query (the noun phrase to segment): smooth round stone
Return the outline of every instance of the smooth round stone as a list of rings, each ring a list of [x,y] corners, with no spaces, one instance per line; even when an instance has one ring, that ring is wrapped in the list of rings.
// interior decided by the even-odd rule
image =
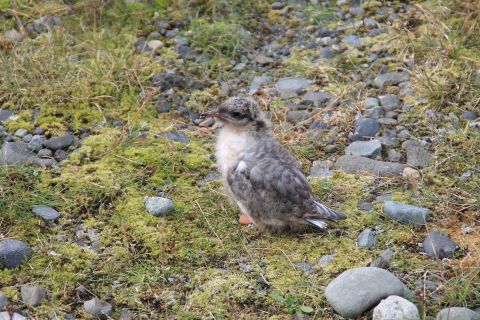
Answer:
[[[27,320],[27,318],[19,314],[14,312],[12,316],[10,316],[9,312],[5,311],[4,312],[0,312],[0,320]]]
[[[27,285],[23,285],[21,288],[21,292],[22,300],[23,301],[25,305],[33,307],[40,305],[46,297],[46,290],[38,285],[32,286]]]
[[[371,97],[367,97],[364,102],[364,107],[368,109],[369,108],[376,107],[374,106],[379,106],[379,100],[377,98]]]
[[[417,307],[411,302],[401,297],[397,296],[391,296],[386,299],[382,300],[380,304],[374,308],[373,315],[373,320],[420,320],[420,316]]]
[[[151,215],[156,216],[163,216],[169,213],[175,209],[173,202],[169,199],[161,197],[145,197],[144,202],[146,209]]]
[[[73,144],[74,140],[73,135],[69,134],[66,135],[57,137],[49,139],[44,142],[45,147],[54,151],[58,150],[59,149],[63,149],[68,147]]]
[[[459,307],[453,307],[451,308],[446,308],[440,311],[437,315],[436,319],[439,320],[480,320],[480,314],[474,311],[467,308]]]
[[[2,265],[8,268],[14,268],[22,264],[26,260],[30,258],[32,254],[30,248],[23,242],[18,240],[12,239],[8,239],[0,241],[0,266]]]
[[[392,295],[403,296],[406,288],[402,282],[395,276],[391,273],[383,269],[372,267],[364,267],[347,270],[341,274],[328,285],[325,291],[326,300],[330,303],[337,313],[346,318],[354,318],[359,316],[381,301],[382,299]]]
[[[392,219],[402,223],[409,223],[417,225],[425,225],[428,218],[429,213],[429,209],[414,206],[405,204],[399,202],[391,201],[386,201],[384,205],[384,213]]]
[[[53,152],[49,149],[41,149],[41,150],[37,152],[39,153],[37,155],[42,158],[48,158],[53,156]]]
[[[36,205],[32,207],[32,212],[36,214],[38,216],[47,221],[52,221],[56,220],[60,217],[60,213],[54,209],[48,206],[40,205]]]

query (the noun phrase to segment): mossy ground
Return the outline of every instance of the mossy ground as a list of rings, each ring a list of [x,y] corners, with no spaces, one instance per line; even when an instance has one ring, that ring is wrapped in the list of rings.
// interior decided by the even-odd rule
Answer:
[[[43,305],[26,311],[34,319],[61,318],[68,312],[79,318],[89,318],[82,309],[83,300],[95,297],[112,301],[116,319],[124,306],[137,311],[140,319],[173,318],[290,319],[291,313],[304,312],[316,319],[331,319],[336,317],[323,296],[324,287],[337,275],[346,269],[368,265],[387,246],[397,252],[389,268],[413,290],[415,280],[423,277],[434,278],[442,284],[438,290],[442,298],[435,302],[424,292],[415,292],[424,317],[432,316],[442,307],[452,305],[474,307],[480,303],[478,233],[461,234],[462,225],[478,226],[480,175],[476,174],[463,185],[457,182],[463,172],[479,167],[480,133],[464,123],[435,142],[436,160],[422,174],[422,180],[383,179],[339,173],[327,180],[311,180],[312,186],[323,202],[345,212],[349,218],[326,233],[313,232],[300,235],[270,235],[237,225],[238,209],[228,201],[218,181],[199,187],[196,182],[214,169],[212,132],[190,131],[186,145],[153,136],[184,124],[188,121],[174,112],[158,117],[149,95],[151,76],[180,64],[179,56],[165,47],[163,60],[155,61],[147,54],[139,54],[132,50],[137,34],[149,27],[145,21],[153,16],[153,12],[190,22],[195,33],[186,33],[201,52],[212,57],[210,62],[188,65],[184,71],[190,76],[223,79],[242,75],[221,64],[237,55],[247,43],[239,27],[252,31],[262,28],[242,1],[232,3],[228,10],[214,1],[204,1],[187,11],[183,2],[172,4],[171,10],[165,12],[166,2],[154,1],[153,7],[142,4],[103,6],[91,11],[93,1],[79,1],[71,13],[68,6],[52,2],[17,1],[17,7],[0,0],[0,8],[7,18],[0,22],[0,32],[15,27],[13,16],[22,12],[27,19],[54,14],[62,15],[62,25],[49,34],[0,51],[0,104],[21,116],[6,125],[10,130],[40,126],[52,137],[71,129],[77,133],[89,128],[93,133],[62,165],[61,173],[28,168],[9,168],[0,170],[0,233],[3,238],[17,238],[26,241],[34,251],[33,258],[21,268],[0,270],[0,286],[16,306],[21,306],[18,286],[25,283],[39,283],[48,290],[48,299]],[[470,77],[480,66],[478,20],[461,21],[469,11],[478,15],[479,8],[463,8],[451,0],[438,7],[434,1],[416,4],[411,18],[393,26],[398,35],[393,42],[377,40],[370,51],[390,50],[401,58],[415,52],[418,67],[415,71],[418,99],[412,101],[415,109],[403,119],[419,137],[433,132],[434,126],[418,112],[432,107],[445,113],[474,108],[479,102],[479,87]],[[364,61],[365,53],[352,51],[340,65],[312,63],[307,49],[293,54],[280,71],[279,75],[302,75],[318,80],[316,85],[345,99],[366,95],[365,88],[348,80],[349,73]],[[379,204],[368,214],[357,209],[357,201],[387,192],[396,199],[431,208],[431,220],[426,228],[413,228],[395,223],[382,216]],[[418,244],[430,229],[445,231],[467,250],[465,255],[450,261],[433,261],[419,254]],[[283,127],[282,112],[271,107],[277,135],[308,169],[312,161],[325,156],[321,147],[328,139],[314,146],[293,128]],[[163,218],[152,217],[144,210],[143,197],[165,192],[176,204],[175,213]],[[192,93],[186,100],[190,108],[201,111],[223,98],[217,86]],[[272,23],[294,26],[299,22],[288,16],[288,11],[269,10],[269,3],[259,1],[257,11]],[[58,223],[46,224],[31,214],[30,207],[35,204],[51,205],[63,214]],[[358,233],[367,226],[381,231],[375,249],[360,249],[354,246]],[[329,7],[311,6],[306,9],[312,23],[328,21],[327,26],[338,25]],[[347,106],[339,106],[337,124],[339,132],[348,129],[352,121]],[[93,230],[100,234],[99,242],[77,237],[78,228],[84,231]],[[335,254],[335,260],[324,269],[316,265],[318,258],[326,254]],[[293,264],[305,261],[314,265],[312,273],[305,273]],[[118,129],[108,125],[111,119],[121,120],[126,124]],[[364,5],[368,11],[381,4],[375,0]],[[69,61],[70,55],[80,55],[81,63]],[[242,272],[241,264],[250,264],[252,272]],[[86,294],[74,289],[80,285],[86,288]],[[41,111],[32,122],[35,108]],[[428,61],[434,68],[421,68]],[[360,93],[350,97],[352,90]]]

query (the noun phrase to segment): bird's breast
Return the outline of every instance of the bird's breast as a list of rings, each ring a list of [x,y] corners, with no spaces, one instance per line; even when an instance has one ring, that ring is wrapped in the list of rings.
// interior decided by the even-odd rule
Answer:
[[[227,127],[223,127],[220,131],[218,137],[216,151],[217,165],[219,170],[222,174],[225,177],[229,171],[236,167],[243,156],[252,146],[254,142],[251,136],[246,132]]]

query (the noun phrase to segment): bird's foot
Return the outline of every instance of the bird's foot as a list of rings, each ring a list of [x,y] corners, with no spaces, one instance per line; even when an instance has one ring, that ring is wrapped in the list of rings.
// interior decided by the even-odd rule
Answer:
[[[252,219],[246,215],[242,213],[243,214],[240,214],[238,222],[242,225],[249,225],[254,223]]]

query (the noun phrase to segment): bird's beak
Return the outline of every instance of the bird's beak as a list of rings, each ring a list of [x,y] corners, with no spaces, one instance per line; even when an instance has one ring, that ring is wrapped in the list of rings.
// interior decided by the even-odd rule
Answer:
[[[216,118],[214,117],[218,118],[221,117],[220,113],[216,112],[208,112],[201,114],[201,117],[213,117]]]

